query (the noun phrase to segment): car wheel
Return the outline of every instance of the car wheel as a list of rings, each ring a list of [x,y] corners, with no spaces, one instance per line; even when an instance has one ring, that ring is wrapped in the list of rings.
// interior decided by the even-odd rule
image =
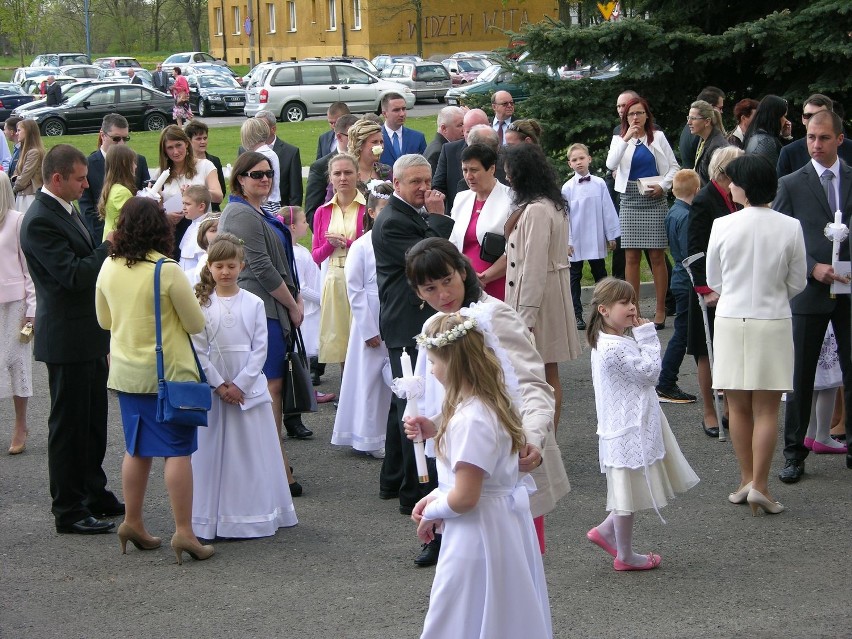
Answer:
[[[445,103],[445,96],[438,96],[437,99],[438,103]]]
[[[162,113],[156,112],[158,113],[153,113],[147,116],[144,122],[144,129],[150,131],[158,131],[164,129],[168,124],[166,116]]]
[[[44,136],[61,136],[65,134],[67,129],[65,123],[61,120],[57,118],[50,118],[44,122],[41,128]]]
[[[198,115],[203,118],[209,116],[209,107],[205,100],[200,100],[198,107]]]
[[[305,107],[298,103],[293,102],[287,104],[282,111],[282,121],[295,122],[300,122],[304,120],[307,114]]]

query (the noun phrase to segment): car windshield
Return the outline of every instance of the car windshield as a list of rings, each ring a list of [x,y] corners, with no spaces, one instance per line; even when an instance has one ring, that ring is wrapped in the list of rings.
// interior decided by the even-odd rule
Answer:
[[[222,88],[237,89],[241,88],[237,82],[231,77],[223,75],[203,75],[198,77],[198,83],[201,88]]]
[[[165,62],[169,64],[182,63],[188,62],[190,58],[190,54],[177,54],[169,57]]]
[[[458,67],[461,72],[479,72],[484,70],[488,67],[488,63],[486,61],[479,59],[473,59],[465,60],[463,59],[458,61]]]
[[[499,65],[492,65],[484,70],[478,77],[477,80],[486,82],[494,80],[502,71],[502,67]]]
[[[66,104],[69,106],[76,106],[87,99],[88,99],[95,89],[96,88],[90,87],[85,88],[89,90],[82,90],[77,93],[67,100]]]

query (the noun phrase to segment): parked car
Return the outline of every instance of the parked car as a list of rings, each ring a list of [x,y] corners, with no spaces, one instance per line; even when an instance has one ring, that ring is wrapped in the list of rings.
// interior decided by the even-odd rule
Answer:
[[[128,68],[101,68],[97,79],[115,82],[129,82],[130,78],[127,72]],[[149,88],[153,88],[153,77],[150,72],[142,68],[134,68],[134,74],[140,78],[143,85]]]
[[[454,53],[450,57],[451,59],[458,58],[479,58],[489,60],[489,61],[498,59],[494,52],[488,51],[462,51]]]
[[[135,58],[129,57],[102,57],[104,58],[99,58],[94,61],[95,65],[106,68],[125,68],[132,67],[141,69],[142,67],[140,63]]]
[[[330,56],[326,57],[310,57],[303,59],[307,61],[319,61],[342,62],[351,64],[374,75],[379,76],[380,72],[368,59],[358,56]]]
[[[91,61],[87,54],[80,53],[51,53],[38,55],[30,64],[31,67],[44,66],[57,67],[69,65],[90,65]]]
[[[375,66],[379,73],[389,64],[396,62],[412,62],[421,61],[422,57],[412,54],[392,55],[384,54],[380,54],[372,59],[371,63]]]
[[[242,115],[246,102],[246,93],[236,80],[227,75],[209,73],[197,75],[187,75],[186,77],[190,90],[190,102],[195,113],[201,117],[206,117],[214,113],[221,113]]]
[[[408,108],[413,108],[416,98],[411,89],[401,84],[380,79],[350,64],[317,62],[285,62],[261,70],[246,91],[245,115],[252,118],[260,109],[270,110],[283,121],[298,122],[309,116],[325,115],[330,104],[337,101],[345,102],[353,113],[380,112],[380,103],[385,94],[395,92],[404,96]]]
[[[34,76],[25,80],[21,85],[22,90],[27,93],[38,97],[42,95],[43,86],[46,82],[49,75],[42,75],[40,76]],[[62,86],[75,83],[77,80],[74,78],[57,74],[54,76],[55,82]]]
[[[264,71],[279,64],[283,64],[285,62],[275,61],[268,61],[256,64],[246,75],[242,77],[242,83],[246,88],[260,77]]]
[[[242,81],[241,76],[235,72],[229,67],[223,64],[222,65],[210,63],[194,63],[181,68],[183,76],[193,74],[197,75],[208,74],[215,74],[234,79],[239,83]]]
[[[490,65],[486,59],[478,57],[471,57],[469,58],[451,58],[442,61],[442,65],[446,68],[450,75],[453,86],[469,83],[475,81],[480,74]]]
[[[170,73],[175,66],[180,66],[183,73],[185,65],[197,63],[208,63],[226,66],[228,65],[224,60],[216,58],[208,53],[195,51],[196,52],[184,52],[171,55],[162,62],[162,69]]]
[[[89,86],[58,106],[49,107],[45,106],[27,112],[26,117],[37,122],[43,135],[50,136],[58,136],[68,133],[83,133],[99,131],[104,115],[116,112],[127,118],[131,130],[160,130],[172,122],[173,101],[171,97],[143,86],[120,83]]]
[[[80,79],[97,79],[102,68],[89,64],[74,64],[72,65],[65,65],[59,68],[63,75]]]
[[[13,110],[25,104],[32,102],[35,98],[31,95],[24,92],[20,85],[9,82],[2,82],[0,85],[0,121],[4,121],[12,114]]]
[[[80,91],[91,86],[107,84],[108,82],[87,79],[85,80],[79,80],[74,83],[61,86],[62,96],[62,103],[75,95]],[[46,102],[45,98],[36,96],[36,99],[31,102],[27,103],[15,108],[11,115],[21,117],[25,117],[27,112],[45,106]]]
[[[529,97],[529,90],[523,82],[522,76],[510,70],[505,69],[499,65],[493,65],[481,73],[477,81],[450,89],[446,94],[446,102],[451,105],[459,106],[463,104],[468,96],[475,94],[493,95],[496,91],[503,90],[508,91],[512,96],[515,102],[523,101]]]
[[[55,75],[61,75],[61,70],[57,67],[19,67],[14,73],[11,81],[21,86],[26,79],[39,76]]]
[[[397,82],[411,88],[415,95],[416,100],[434,99],[440,102],[444,102],[446,93],[452,86],[452,81],[449,73],[443,65],[436,62],[427,61],[409,62],[397,62],[387,65],[382,71],[380,77],[393,82]]]

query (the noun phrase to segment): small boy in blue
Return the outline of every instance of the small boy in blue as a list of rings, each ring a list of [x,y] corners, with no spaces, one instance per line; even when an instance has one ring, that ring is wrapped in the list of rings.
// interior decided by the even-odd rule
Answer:
[[[674,322],[674,333],[668,343],[662,362],[662,368],[656,390],[660,402],[669,403],[692,403],[696,401],[696,397],[681,390],[678,385],[678,373],[686,352],[688,323],[689,293],[692,287],[688,273],[682,263],[688,255],[688,224],[692,202],[700,187],[700,178],[694,170],[684,169],[678,171],[674,177],[672,191],[677,199],[665,218],[665,224],[670,250],[674,263],[671,281],[671,287],[676,303],[676,316]]]

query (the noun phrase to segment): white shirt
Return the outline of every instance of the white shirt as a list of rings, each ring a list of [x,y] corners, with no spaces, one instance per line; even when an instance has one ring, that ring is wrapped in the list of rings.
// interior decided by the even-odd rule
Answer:
[[[402,149],[402,133],[403,125],[398,130],[394,131],[385,122],[384,126],[392,145],[394,133],[398,136],[398,142],[400,146],[400,149]]]
[[[815,170],[818,177],[822,184],[822,175],[827,170],[831,171],[834,175],[832,183],[835,193],[835,202],[840,206],[841,199],[840,196],[840,162],[839,158],[836,158],[834,164],[830,167],[825,167],[812,158],[811,162]]]

